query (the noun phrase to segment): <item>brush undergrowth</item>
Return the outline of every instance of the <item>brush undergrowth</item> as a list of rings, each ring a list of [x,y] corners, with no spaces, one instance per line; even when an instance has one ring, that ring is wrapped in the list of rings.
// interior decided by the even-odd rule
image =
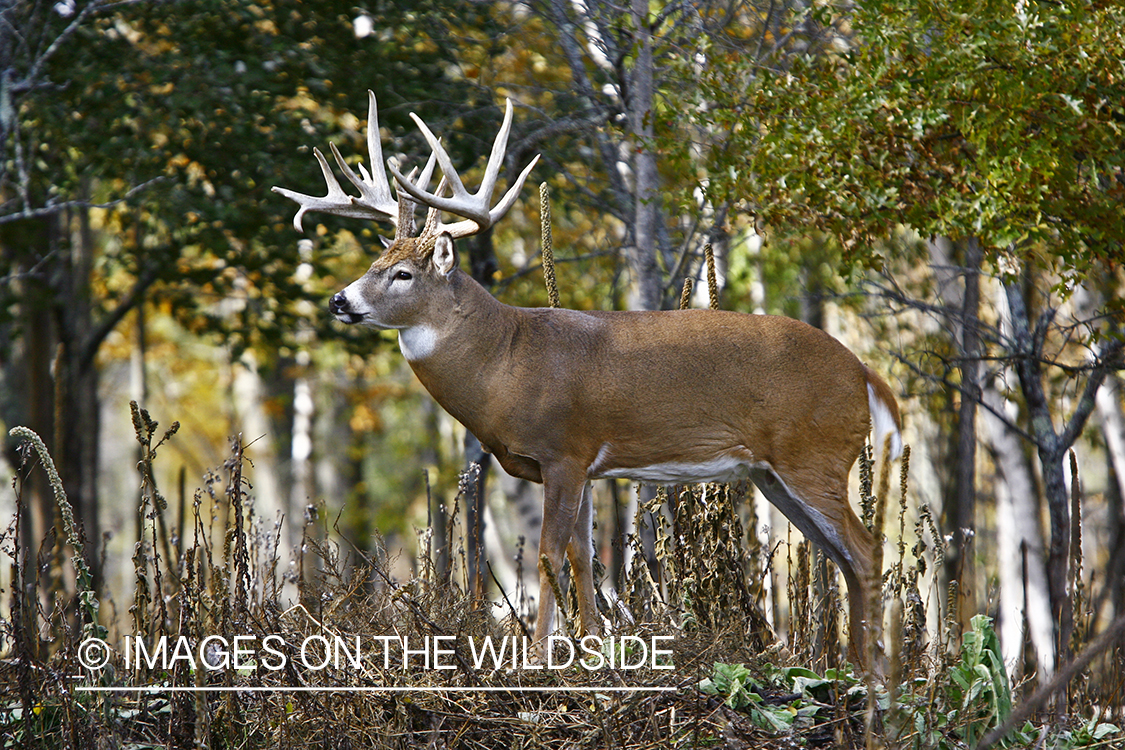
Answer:
[[[468,748],[858,747],[969,748],[1009,716],[1018,691],[1009,685],[989,618],[979,615],[963,638],[938,611],[936,633],[927,627],[927,608],[940,598],[922,589],[928,571],[941,568],[943,542],[925,505],[909,524],[904,478],[879,604],[887,603],[888,687],[858,678],[840,658],[840,594],[830,565],[805,543],[789,545],[785,590],[791,623],[786,644],[777,639],[761,610],[768,597],[777,609],[781,591],[763,586],[779,555],[758,545],[745,485],[666,488],[637,512],[637,530],[624,542],[634,550],[615,601],[599,600],[615,640],[597,643],[564,669],[534,669],[517,654],[529,627],[510,599],[499,604],[468,595],[465,550],[435,549],[433,528],[421,530],[418,568],[410,580],[395,580],[379,541],[358,545],[338,534],[322,508],[307,509],[299,550],[280,549],[280,523],[257,516],[240,443],[194,495],[184,539],[167,530],[167,504],[156,485],[153,462],[177,426],[157,438],[158,425],[134,406],[134,424],[140,446],[142,536],[134,553],[134,589],[126,633],[106,630],[72,519],[66,529],[77,593],[63,594],[53,538],[40,545],[19,536],[23,500],[0,545],[15,570],[9,618],[0,622],[0,739],[4,747],[85,748],[463,747]],[[1013,747],[1109,747],[1121,742],[1121,649],[1060,700],[1059,710],[1008,734],[1001,743]],[[863,459],[864,521],[883,528],[887,491],[872,491],[871,461]],[[50,471],[50,458],[39,444],[15,482],[17,497],[36,457]],[[460,525],[461,496],[444,508],[446,529]],[[482,657],[485,642],[512,648],[501,658]],[[50,478],[64,519],[69,508],[56,474]],[[573,643],[560,641],[552,655],[564,662]]]

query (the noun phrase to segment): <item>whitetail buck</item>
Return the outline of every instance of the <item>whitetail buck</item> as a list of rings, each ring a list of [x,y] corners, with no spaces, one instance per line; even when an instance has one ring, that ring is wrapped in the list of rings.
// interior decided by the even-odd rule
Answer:
[[[806,536],[822,547],[842,570],[849,588],[851,657],[864,663],[867,613],[878,572],[872,569],[874,539],[848,505],[848,475],[874,422],[876,452],[890,435],[895,458],[901,447],[899,410],[889,386],[830,335],[794,319],[706,310],[643,312],[590,312],[512,307],[499,302],[460,268],[453,240],[487,229],[510,208],[536,160],[529,164],[494,209],[488,206],[503,161],[512,115],[510,101],[477,194],[467,192],[442,146],[420,119],[412,115],[433,150],[428,164],[416,183],[388,163],[398,185],[395,200],[383,170],[375,97],[370,95],[368,128],[370,170],[357,177],[332,145],[337,164],[360,195],[344,193],[323,156],[316,150],[329,192],[320,198],[274,187],[301,205],[293,222],[299,231],[306,211],[389,221],[396,227],[395,239],[364,275],[331,298],[328,309],[342,322],[398,331],[401,350],[424,387],[492,453],[509,474],[545,484],[540,551],[556,574],[562,569],[564,550],[572,565],[583,632],[598,635],[602,626],[594,601],[591,479],[618,477],[659,484],[733,481],[748,477]],[[536,638],[541,643],[553,630],[555,598],[542,563]],[[415,237],[413,197],[429,208],[423,230]],[[435,158],[445,176],[435,193],[426,192]],[[437,223],[441,210],[464,219],[451,225]]]

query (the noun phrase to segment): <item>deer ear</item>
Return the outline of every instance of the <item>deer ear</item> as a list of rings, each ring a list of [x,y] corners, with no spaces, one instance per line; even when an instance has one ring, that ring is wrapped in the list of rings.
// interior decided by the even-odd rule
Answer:
[[[387,249],[393,244],[393,240],[389,239],[382,235],[378,235],[378,238],[384,249]]]
[[[458,262],[458,256],[451,236],[448,232],[444,232],[436,238],[433,255],[433,262],[436,269],[443,275],[447,275],[453,271],[457,266]]]

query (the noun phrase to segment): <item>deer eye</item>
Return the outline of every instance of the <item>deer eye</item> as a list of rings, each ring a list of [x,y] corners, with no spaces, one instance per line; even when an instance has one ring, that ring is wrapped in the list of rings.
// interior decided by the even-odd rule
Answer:
[[[393,280],[399,280],[408,281],[412,279],[412,275],[410,272],[403,270],[399,270],[393,275]]]

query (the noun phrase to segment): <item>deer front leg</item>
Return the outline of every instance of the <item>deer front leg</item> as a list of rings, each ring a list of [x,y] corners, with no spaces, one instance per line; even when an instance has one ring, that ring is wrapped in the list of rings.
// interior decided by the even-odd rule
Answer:
[[[581,504],[567,552],[571,565],[572,578],[576,587],[580,619],[580,636],[601,635],[601,621],[596,609],[596,592],[594,583],[593,566],[594,545],[593,540],[593,503],[590,483],[586,482],[583,487]]]
[[[589,487],[583,473],[556,471],[544,471],[545,497],[539,561],[540,585],[538,613],[535,631],[535,641],[540,655],[545,654],[546,638],[553,633],[556,601],[551,579],[552,575],[557,583],[561,574],[565,555],[569,556],[578,596],[581,626],[585,634],[600,633],[594,603],[592,557],[593,553],[592,540],[593,506]]]

